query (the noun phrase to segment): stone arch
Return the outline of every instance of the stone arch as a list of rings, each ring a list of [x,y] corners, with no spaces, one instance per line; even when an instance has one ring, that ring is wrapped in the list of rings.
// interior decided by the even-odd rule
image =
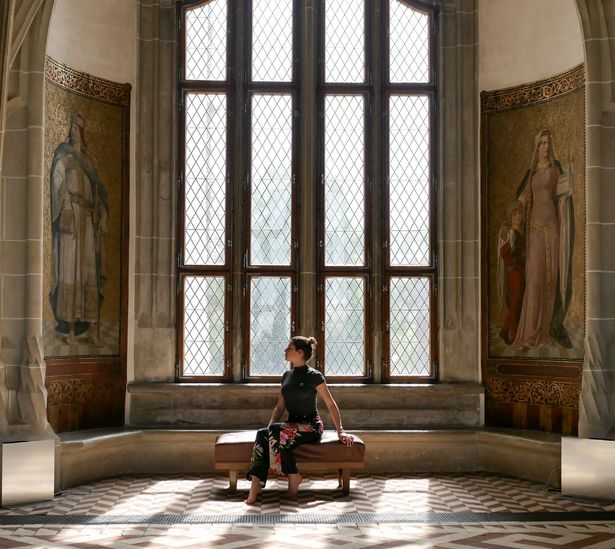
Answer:
[[[3,229],[0,235],[0,261],[3,265],[1,295],[3,317],[0,323],[0,418],[0,437],[4,440],[35,438],[54,435],[46,417],[45,365],[42,348],[43,186],[44,108],[44,64],[47,34],[54,0],[8,0],[2,7],[2,96],[0,100],[0,139],[3,203],[0,213]]]

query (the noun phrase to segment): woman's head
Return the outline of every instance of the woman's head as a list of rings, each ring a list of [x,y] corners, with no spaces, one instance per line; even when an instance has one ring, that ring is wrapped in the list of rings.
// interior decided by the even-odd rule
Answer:
[[[552,135],[550,130],[545,128],[540,131],[535,137],[534,150],[532,160],[531,168],[534,172],[538,163],[544,164],[543,163],[548,162],[552,165],[554,165],[556,160],[554,151]]]
[[[290,342],[297,352],[302,352],[304,358],[307,363],[311,358],[314,350],[317,344],[315,337],[296,336],[291,338]]]

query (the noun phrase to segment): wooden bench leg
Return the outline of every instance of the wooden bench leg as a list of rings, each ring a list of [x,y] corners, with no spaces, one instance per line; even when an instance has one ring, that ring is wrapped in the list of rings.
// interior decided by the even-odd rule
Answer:
[[[237,486],[238,475],[238,471],[234,470],[229,470],[229,490],[232,492],[236,492]]]
[[[341,469],[342,491],[344,495],[345,495],[349,494],[350,484],[350,470],[348,469],[343,469],[342,471]]]
[[[342,469],[338,469],[337,471],[338,487],[339,488],[343,487],[342,486]]]

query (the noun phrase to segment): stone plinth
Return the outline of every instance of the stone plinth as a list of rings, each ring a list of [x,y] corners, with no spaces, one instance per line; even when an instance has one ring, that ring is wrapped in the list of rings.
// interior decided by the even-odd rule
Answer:
[[[31,503],[53,499],[54,492],[55,456],[55,445],[54,440],[40,440],[2,443],[1,448],[2,457],[1,466],[1,506]]]

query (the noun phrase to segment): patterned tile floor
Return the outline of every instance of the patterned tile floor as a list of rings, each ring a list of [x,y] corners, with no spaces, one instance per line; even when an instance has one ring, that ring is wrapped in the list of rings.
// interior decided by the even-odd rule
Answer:
[[[60,547],[64,548],[123,547],[222,547],[226,548],[263,547],[439,547],[506,547],[615,548],[615,502],[600,502],[562,497],[557,491],[529,481],[479,473],[471,474],[360,475],[352,478],[350,495],[344,497],[332,476],[307,478],[297,499],[284,497],[285,483],[279,479],[269,483],[258,505],[250,507],[243,504],[248,486],[247,481],[240,481],[237,494],[228,494],[226,477],[189,475],[173,476],[126,476],[83,485],[65,491],[50,502],[0,509],[0,548]]]

